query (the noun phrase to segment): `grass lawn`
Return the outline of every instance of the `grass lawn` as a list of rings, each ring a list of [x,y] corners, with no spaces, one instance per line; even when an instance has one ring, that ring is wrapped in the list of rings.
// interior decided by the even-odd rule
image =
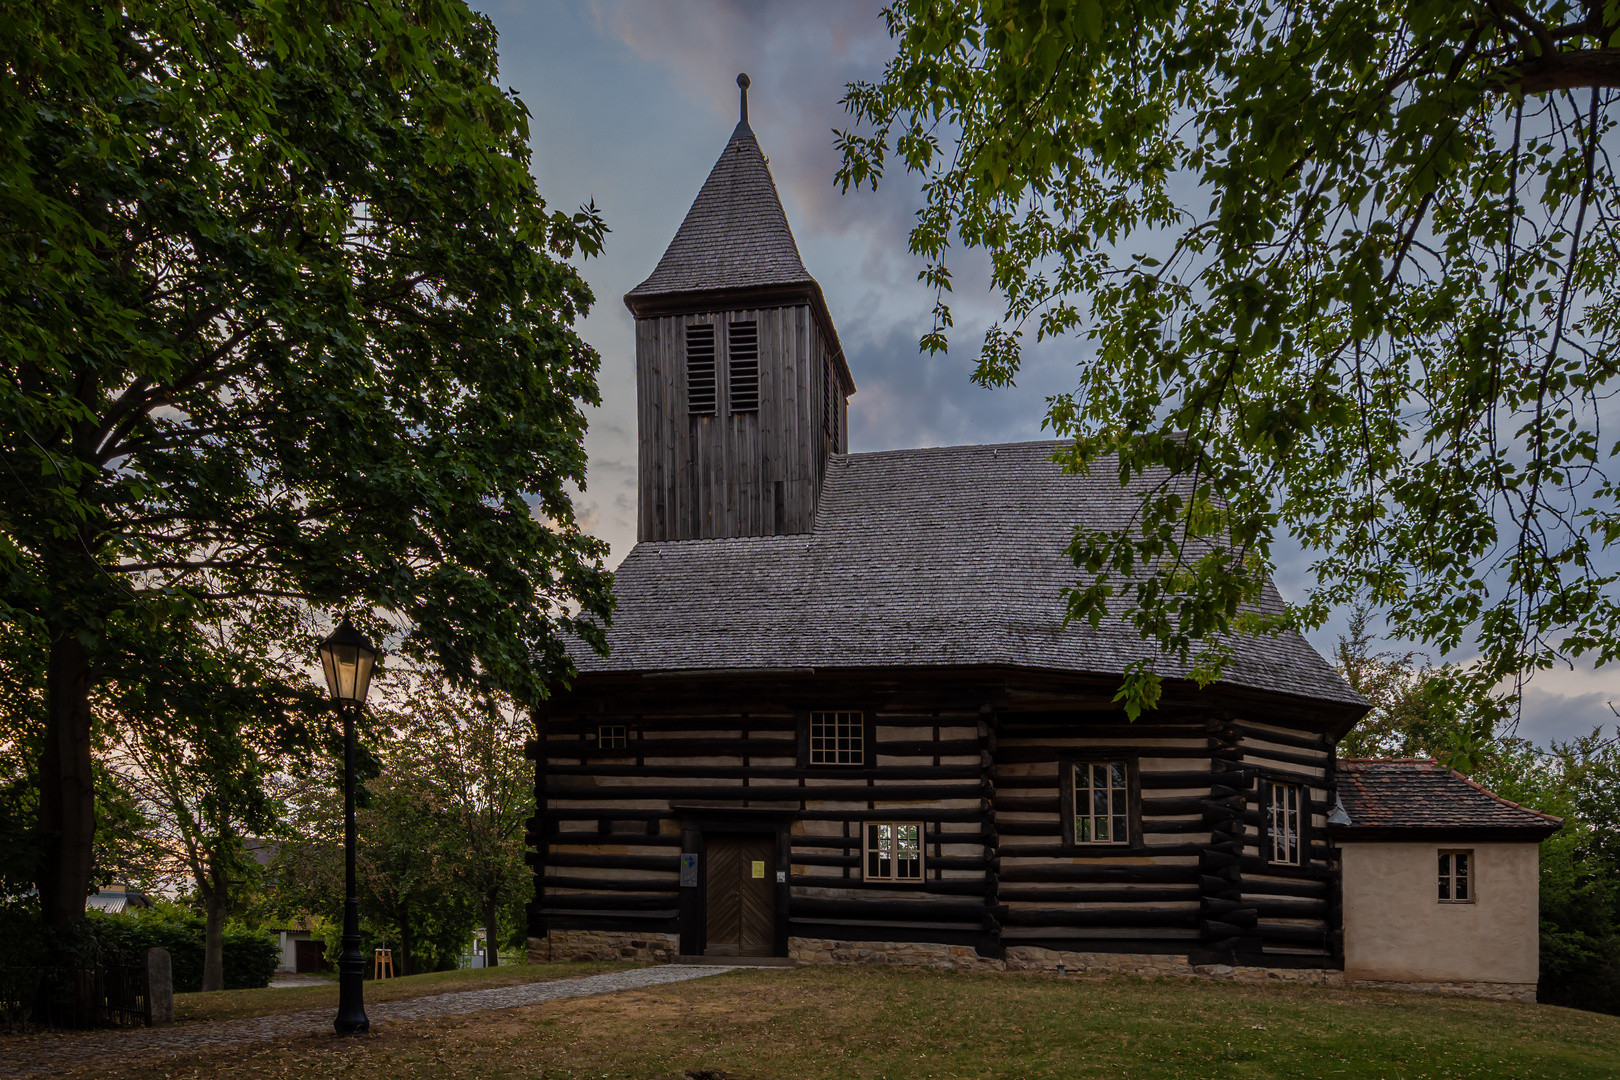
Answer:
[[[677,985],[468,1016],[385,1025],[365,1040],[312,1037],[206,1057],[121,1066],[119,1079],[337,1077],[370,1080],[525,1078],[541,1080],[678,1080],[689,1071],[720,1070],[740,1080],[924,1080],[950,1078],[1383,1078],[1393,1080],[1615,1077],[1620,1074],[1620,1018],[1571,1010],[1396,992],[1224,984],[1190,980],[1060,979],[1053,976],[820,967],[736,972]]]
[[[603,972],[641,966],[632,962],[503,965],[490,969],[465,969],[365,982],[365,1001],[377,1003],[465,990],[493,988]],[[322,1007],[337,1008],[338,988],[335,980],[325,985],[177,994],[175,1000],[176,1021],[229,1020]]]

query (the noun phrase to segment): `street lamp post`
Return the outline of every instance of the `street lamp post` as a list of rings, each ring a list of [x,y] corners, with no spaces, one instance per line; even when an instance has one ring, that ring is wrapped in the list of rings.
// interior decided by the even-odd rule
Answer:
[[[334,1027],[339,1035],[364,1035],[370,1029],[363,1002],[364,961],[360,952],[356,874],[356,830],[354,804],[355,718],[367,695],[377,651],[370,641],[345,617],[339,627],[318,647],[327,684],[344,723],[344,772],[346,895],[341,955],[338,961],[340,996]]]

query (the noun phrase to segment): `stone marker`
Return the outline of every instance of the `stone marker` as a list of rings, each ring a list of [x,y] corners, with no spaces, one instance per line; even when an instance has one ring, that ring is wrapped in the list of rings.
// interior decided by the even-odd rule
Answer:
[[[158,947],[146,949],[144,961],[146,978],[145,1009],[145,1022],[148,1027],[171,1024],[174,1019],[172,964],[170,955],[166,949]]]

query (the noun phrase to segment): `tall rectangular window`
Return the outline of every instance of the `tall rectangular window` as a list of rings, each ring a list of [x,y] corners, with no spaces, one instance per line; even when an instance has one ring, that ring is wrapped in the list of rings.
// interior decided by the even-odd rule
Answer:
[[[759,357],[757,323],[751,321],[728,323],[729,389],[729,402],[731,412],[756,411],[759,406]]]
[[[864,715],[858,711],[812,712],[810,723],[810,765],[860,765],[864,763]]]
[[[881,823],[867,822],[865,826],[865,879],[869,881],[922,881],[922,842],[923,832],[921,823]]]
[[[1472,880],[1472,851],[1441,851],[1438,855],[1438,900],[1443,903],[1474,903],[1474,892]]]
[[[1073,777],[1074,821],[1074,836],[1076,844],[1124,844],[1129,842],[1127,768],[1125,762],[1085,762],[1075,764]]]
[[[716,376],[715,333],[713,324],[691,324],[686,327],[686,354],[688,409],[690,415],[714,415],[716,408]]]
[[[1291,784],[1273,783],[1270,787],[1268,822],[1270,837],[1270,862],[1298,866],[1301,857],[1300,842],[1300,786]]]

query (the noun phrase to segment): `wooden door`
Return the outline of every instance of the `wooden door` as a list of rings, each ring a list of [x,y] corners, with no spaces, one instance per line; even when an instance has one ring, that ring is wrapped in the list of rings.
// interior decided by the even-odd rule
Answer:
[[[706,837],[707,875],[706,879],[707,937],[706,954],[725,956],[769,956],[774,952],[775,838],[770,835]]]

